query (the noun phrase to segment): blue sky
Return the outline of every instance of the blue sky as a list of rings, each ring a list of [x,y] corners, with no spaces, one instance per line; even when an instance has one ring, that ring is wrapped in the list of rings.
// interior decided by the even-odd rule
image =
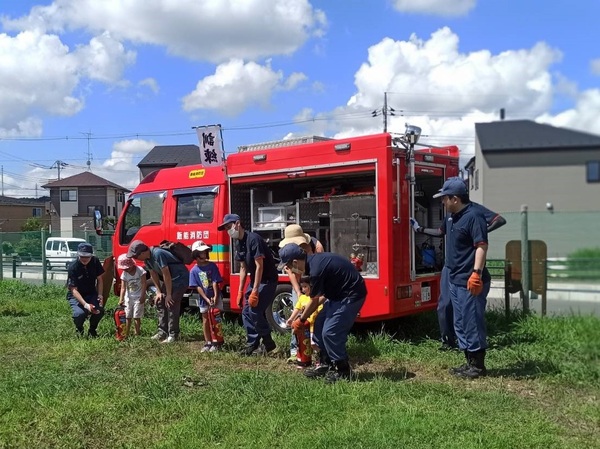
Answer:
[[[66,162],[61,178],[85,171],[90,153],[92,172],[130,189],[140,181],[136,165],[154,145],[198,144],[192,126],[221,123],[226,153],[236,152],[237,146],[303,135],[350,136],[383,131],[382,116],[371,117],[372,110],[381,110],[385,91],[396,116],[389,118],[388,131],[402,133],[407,122],[423,128],[422,142],[435,145],[459,145],[465,162],[474,153],[474,123],[498,120],[500,107],[506,109],[506,119],[529,119],[600,135],[600,60],[599,1],[593,0],[539,2],[535,0],[143,0],[113,1],[81,0],[0,0],[0,154],[4,196],[40,196],[47,192],[39,187],[57,176],[55,161]]]

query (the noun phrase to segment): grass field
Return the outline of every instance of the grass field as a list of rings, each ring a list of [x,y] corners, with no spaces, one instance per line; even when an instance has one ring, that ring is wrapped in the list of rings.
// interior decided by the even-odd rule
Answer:
[[[473,382],[453,378],[446,369],[462,363],[461,354],[437,352],[437,325],[433,313],[358,329],[350,339],[349,350],[359,380],[331,385],[305,379],[298,369],[286,365],[283,357],[240,358],[234,351],[243,341],[243,329],[234,322],[226,323],[227,352],[201,355],[200,327],[197,317],[185,315],[182,322],[183,341],[167,346],[148,340],[156,328],[152,313],[142,322],[143,336],[121,343],[115,341],[112,316],[102,320],[99,340],[76,339],[64,290],[54,286],[40,287],[4,280],[0,284],[0,448],[393,448],[600,448],[600,318],[578,316],[542,319],[535,317],[505,319],[501,313],[488,315],[491,347],[488,358],[489,377]],[[289,346],[288,336],[276,337],[281,349]],[[117,302],[113,296],[109,308]]]

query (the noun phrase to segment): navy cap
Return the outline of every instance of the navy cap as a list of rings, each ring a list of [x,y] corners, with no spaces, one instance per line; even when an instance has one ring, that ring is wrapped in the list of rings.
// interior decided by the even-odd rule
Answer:
[[[89,257],[93,255],[93,249],[92,245],[86,242],[81,242],[78,246],[77,252],[78,256],[87,257]]]
[[[218,226],[218,230],[220,231],[224,230],[225,226],[230,223],[235,223],[235,222],[240,220],[240,216],[236,214],[226,214],[223,219],[223,220],[222,224]]]
[[[148,247],[143,241],[139,240],[134,240],[130,245],[128,249],[127,256],[128,257],[134,258],[138,256],[144,251],[148,250],[149,248]]]
[[[295,243],[288,243],[279,250],[279,256],[281,261],[278,267],[279,272],[288,264],[294,260],[304,260],[306,257],[306,252],[299,246]]]
[[[442,188],[437,193],[433,195],[433,198],[438,198],[444,196],[457,196],[468,195],[467,187],[465,182],[462,178],[458,177],[451,177],[446,180]]]

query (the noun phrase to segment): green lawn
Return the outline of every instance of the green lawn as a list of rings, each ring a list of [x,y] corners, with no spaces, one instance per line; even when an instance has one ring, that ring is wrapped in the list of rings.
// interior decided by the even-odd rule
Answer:
[[[151,311],[143,323],[143,336],[119,344],[114,338],[112,316],[101,322],[101,339],[76,339],[64,290],[53,286],[38,287],[6,280],[0,284],[0,448],[275,448],[536,448],[598,448],[600,431],[600,318],[576,316],[560,318],[514,317],[508,322],[501,313],[488,315],[491,346],[488,358],[489,377],[475,381],[464,381],[448,375],[447,368],[462,363],[460,354],[437,352],[435,315],[429,314],[358,329],[348,344],[359,380],[331,385],[305,379],[299,370],[285,364],[284,358],[241,358],[233,351],[243,342],[243,330],[234,322],[226,323],[227,352],[201,355],[200,326],[196,317],[185,315],[182,322],[183,341],[169,346],[148,340],[156,328]],[[281,348],[289,346],[289,337],[281,336],[276,339]],[[113,296],[108,307],[117,302]]]

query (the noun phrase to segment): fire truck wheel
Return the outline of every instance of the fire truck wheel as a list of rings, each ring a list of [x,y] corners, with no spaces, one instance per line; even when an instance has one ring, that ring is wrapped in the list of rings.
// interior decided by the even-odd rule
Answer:
[[[293,311],[293,305],[291,291],[291,285],[287,284],[279,284],[276,290],[276,293],[270,308],[267,308],[266,317],[274,331],[282,334],[290,332],[285,323]]]

